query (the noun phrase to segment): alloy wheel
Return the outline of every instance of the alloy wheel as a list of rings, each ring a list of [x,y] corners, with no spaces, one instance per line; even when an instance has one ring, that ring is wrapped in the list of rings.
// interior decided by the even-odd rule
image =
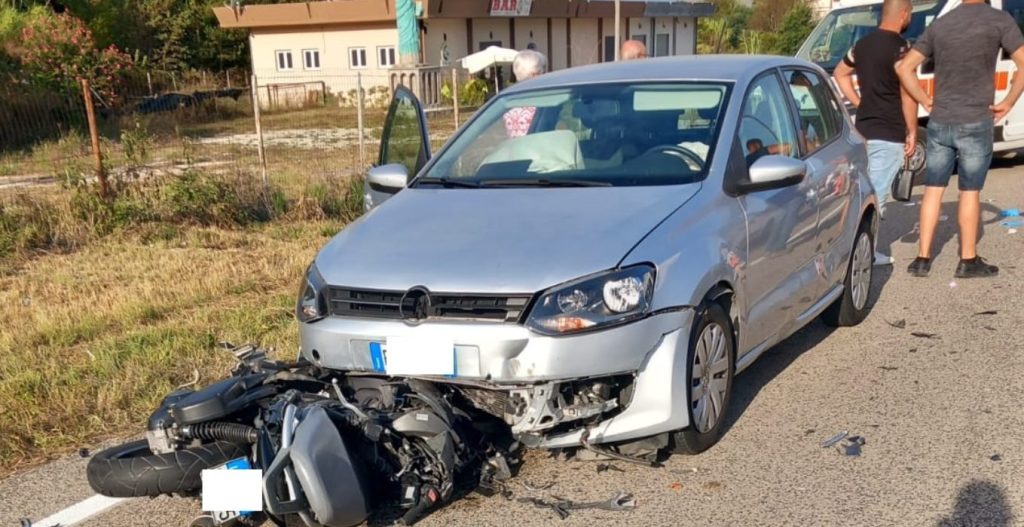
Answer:
[[[716,323],[709,323],[702,331],[693,354],[693,362],[691,366],[691,378],[690,401],[692,414],[694,421],[693,425],[699,433],[705,433],[711,430],[718,422],[725,410],[724,405],[729,381],[727,377],[729,368],[728,338],[723,327]]]

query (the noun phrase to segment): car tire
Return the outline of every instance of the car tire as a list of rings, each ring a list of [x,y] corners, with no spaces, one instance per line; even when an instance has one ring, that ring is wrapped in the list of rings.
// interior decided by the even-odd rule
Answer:
[[[857,325],[865,318],[870,310],[870,298],[873,275],[874,241],[870,228],[870,221],[866,218],[861,224],[856,235],[843,285],[843,294],[837,300],[824,311],[821,318],[825,324],[834,327],[844,327]]]
[[[201,489],[201,471],[221,465],[235,458],[246,456],[247,452],[242,446],[226,442],[216,442],[164,454],[152,454],[145,439],[116,446],[97,453],[88,463],[86,472],[89,485],[99,494],[111,497],[155,497],[168,494],[193,495]]]
[[[736,344],[731,322],[724,308],[719,303],[708,303],[697,312],[689,340],[685,383],[686,403],[690,425],[686,428],[672,433],[672,452],[682,454],[693,455],[701,453],[715,444],[721,436],[728,411],[735,367]],[[717,385],[720,389],[708,390]],[[703,393],[694,393],[699,389]]]
[[[927,129],[919,126],[916,141],[915,152],[911,155],[910,162],[910,168],[913,173],[912,186],[920,186],[924,184],[925,173],[927,158]]]

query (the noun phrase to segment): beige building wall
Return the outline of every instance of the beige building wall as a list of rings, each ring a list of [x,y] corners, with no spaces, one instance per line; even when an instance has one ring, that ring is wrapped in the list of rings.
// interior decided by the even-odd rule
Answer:
[[[510,47],[509,23],[508,18],[477,18],[473,20],[473,48],[469,53],[473,53],[481,50],[481,43],[488,42],[500,42],[501,47]]]
[[[253,70],[257,78],[261,105],[265,107],[295,106],[305,103],[325,91],[331,95],[349,96],[357,88],[360,76],[363,89],[389,86],[388,74],[390,53],[386,53],[385,62],[381,63],[380,50],[394,48],[397,61],[397,29],[389,24],[373,24],[354,27],[304,27],[299,30],[277,29],[254,29],[250,37]],[[308,49],[319,53],[319,68],[305,63],[304,54]],[[291,54],[291,68],[281,68],[278,63],[278,52]],[[363,50],[358,55],[359,60],[365,57],[365,64],[353,63],[351,55],[352,50]]]
[[[599,50],[598,20],[594,19],[576,18],[577,19],[570,19],[571,27],[571,50],[572,56],[571,62],[572,67],[597,63],[600,61]]]
[[[676,23],[676,32],[675,36],[676,44],[676,55],[691,55],[696,53],[696,32],[696,19],[692,17],[678,17]]]
[[[426,33],[424,37],[425,59],[427,65],[435,66],[441,64],[441,55],[442,43],[447,43],[449,65],[469,54],[467,47],[466,23],[465,19],[448,19],[436,18],[425,20]]]
[[[548,57],[550,66],[552,70],[563,69],[567,67],[567,55],[566,51],[567,33],[567,25],[568,19],[557,18],[552,20],[552,37],[551,56]]]
[[[533,43],[536,50],[547,55],[548,53],[547,28],[547,19],[539,19],[517,18],[515,21],[515,48],[519,50],[527,49],[529,44]]]

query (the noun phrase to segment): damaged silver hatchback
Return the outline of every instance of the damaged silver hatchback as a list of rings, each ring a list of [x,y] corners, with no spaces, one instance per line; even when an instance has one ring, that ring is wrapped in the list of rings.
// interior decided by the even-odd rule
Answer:
[[[335,237],[311,264],[299,309],[302,356],[323,368],[394,377],[422,377],[458,387],[476,406],[505,420],[520,441],[531,447],[555,448],[628,442],[654,436],[681,452],[698,453],[717,441],[726,414],[734,375],[771,347],[822,313],[827,323],[849,326],[863,319],[867,310],[877,212],[862,138],[855,132],[825,74],[811,64],[792,59],[701,57],[661,59],[565,70],[514,86],[486,105],[429,161],[427,133],[415,98],[400,91],[389,112],[378,165],[368,175],[369,212]]]
[[[118,496],[197,492],[196,468],[237,465],[262,469],[265,511],[227,514],[231,522],[261,514],[278,523],[294,517],[310,525],[356,525],[385,503],[398,503],[408,524],[458,493],[460,481],[492,491],[511,475],[520,448],[586,449],[613,458],[642,462],[664,448],[694,455],[712,446],[722,433],[735,376],[765,351],[820,315],[831,325],[855,325],[868,314],[878,211],[867,171],[866,149],[821,69],[807,62],[779,57],[679,57],[590,66],[552,73],[516,85],[492,99],[432,157],[423,113],[413,93],[399,87],[387,115],[378,164],[367,174],[366,214],[333,237],[305,272],[296,309],[301,349],[296,363],[271,362],[253,349],[235,350],[240,363],[232,377],[201,391],[171,393],[149,421],[147,439],[97,454],[89,465],[90,484],[101,493]],[[176,477],[151,481],[132,467],[158,463]],[[178,461],[184,450],[203,462],[184,469]]]

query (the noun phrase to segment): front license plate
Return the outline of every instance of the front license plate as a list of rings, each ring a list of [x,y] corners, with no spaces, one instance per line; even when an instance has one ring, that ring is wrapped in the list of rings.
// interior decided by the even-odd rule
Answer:
[[[375,370],[392,375],[427,375],[454,376],[456,372],[456,361],[453,339],[416,336],[418,337],[388,337],[385,343],[375,342],[370,344],[371,361]]]
[[[251,516],[251,511],[210,511],[210,515],[218,525],[222,525],[238,518],[243,517]],[[247,458],[238,458],[216,468],[218,470],[251,470],[252,467]]]

